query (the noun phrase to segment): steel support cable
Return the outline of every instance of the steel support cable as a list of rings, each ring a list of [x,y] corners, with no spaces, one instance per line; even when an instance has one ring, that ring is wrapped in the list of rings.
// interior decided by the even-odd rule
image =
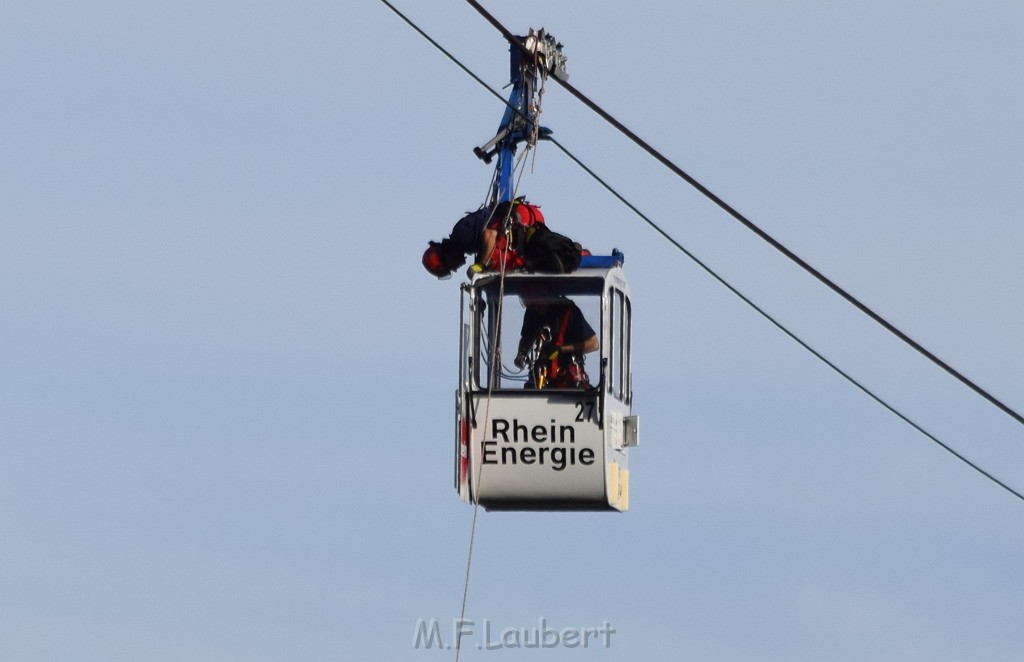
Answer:
[[[478,83],[484,87],[521,116],[525,118],[520,111],[512,106],[507,104],[507,101],[499,94],[490,88],[490,86],[435,40],[431,37],[387,0],[379,0],[385,5],[394,13],[463,71]]]
[[[1011,487],[924,429],[871,391],[815,350],[726,281],[622,196],[598,175],[553,138],[547,138],[553,143],[567,156],[664,238],[762,316],[856,387],[906,423],[974,470],[1019,499],[1024,501],[1024,495]],[[419,33],[494,96],[507,105],[507,101],[481,79],[397,10],[386,0],[381,0]]]
[[[858,389],[903,421],[974,470],[1019,499],[1024,501],[1024,495],[999,479],[942,441],[909,418],[807,343],[721,276],[703,261],[691,252],[620,194],[604,180],[555,139],[548,139],[554,144],[569,158],[609,192],[694,263],[782,332]]]
[[[817,358],[823,362],[856,387],[906,423],[974,470],[1024,502],[1024,495],[1003,482],[927,431],[875,394],[811,347],[726,281],[626,199],[555,139],[549,137],[548,140],[554,144],[568,157],[664,238],[730,291]],[[425,33],[385,0],[381,0],[427,40],[488,91],[508,107],[511,108],[503,97]]]
[[[1024,425],[1024,417],[927,349],[811,265],[727,203],[608,113],[567,81],[556,77],[556,81],[573,96],[658,161],[774,248],[863,313],[939,367],[1019,423]],[[473,7],[504,36],[507,41],[525,53],[530,54],[518,37],[510,32],[475,0],[465,0]]]

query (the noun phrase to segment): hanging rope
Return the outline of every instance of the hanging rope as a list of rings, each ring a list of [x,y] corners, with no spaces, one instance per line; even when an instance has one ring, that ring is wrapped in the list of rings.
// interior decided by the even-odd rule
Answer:
[[[495,321],[489,340],[488,357],[487,393],[482,427],[486,431],[489,418],[493,391],[495,384],[495,375],[499,380],[502,375],[500,355],[500,334],[502,323],[508,252],[508,248],[511,244],[511,228],[513,205],[509,205],[507,214],[501,223],[503,230],[506,234],[506,243],[500,257],[498,299]],[[482,483],[483,464],[473,479],[473,462],[470,462],[469,495],[474,504],[460,612],[460,623],[464,622],[467,602],[479,509],[479,495]],[[518,192],[525,168],[526,157],[530,150],[530,145],[518,158],[515,168],[518,172],[513,190],[513,200]],[[455,648],[455,662],[460,662],[462,630],[460,628],[456,637]],[[496,207],[491,210],[488,223],[493,217]]]

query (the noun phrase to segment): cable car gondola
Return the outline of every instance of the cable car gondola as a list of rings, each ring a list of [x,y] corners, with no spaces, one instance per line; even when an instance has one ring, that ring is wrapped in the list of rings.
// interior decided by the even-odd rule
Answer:
[[[584,256],[579,269],[570,274],[480,273],[462,287],[459,385],[456,398],[457,426],[455,481],[461,500],[493,510],[627,510],[629,499],[628,449],[638,443],[638,417],[632,414],[631,341],[631,304],[620,252],[609,256]],[[558,322],[558,312],[572,309],[581,314],[596,336],[597,345],[592,352],[573,351],[559,354],[556,349],[566,322]],[[556,321],[539,329],[532,325],[538,310],[551,312]]]
[[[470,281],[462,285],[456,439],[455,486],[462,500],[492,510],[627,510],[629,498],[628,448],[638,443],[638,419],[632,413],[630,293],[623,270],[623,255],[615,250],[608,256],[585,255],[571,273],[541,274],[506,269],[503,262],[500,271],[470,271]],[[562,45],[543,30],[532,31],[510,45],[511,94],[496,136],[473,152],[487,164],[496,158],[490,206],[514,201],[513,166],[517,145],[525,143],[529,149],[552,134],[538,123],[545,77],[568,78]],[[505,232],[510,232],[510,219],[505,219]],[[587,332],[573,339],[571,333]]]

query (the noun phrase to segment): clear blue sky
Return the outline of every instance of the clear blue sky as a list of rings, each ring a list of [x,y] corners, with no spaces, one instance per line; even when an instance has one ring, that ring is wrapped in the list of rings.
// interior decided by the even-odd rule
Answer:
[[[436,282],[419,267],[421,250],[485,197],[491,171],[470,152],[494,133],[503,107],[378,2],[52,2],[12,3],[0,12],[0,659],[13,661],[450,660],[451,652],[412,648],[417,619],[440,620],[446,636],[460,609],[472,512],[452,491],[458,280]],[[626,515],[480,513],[466,616],[494,627],[615,627],[610,647],[525,651],[465,651],[462,659],[891,660],[1016,660],[1024,648],[1024,506],[854,389],[700,271],[550,146],[541,146],[523,188],[555,227],[598,252],[621,248],[634,293],[636,408],[641,417],[641,446],[632,453],[631,510]],[[572,83],[722,197],[917,340],[1019,411],[1024,410],[1024,222],[1024,79],[1024,7],[1018,2],[548,2],[484,3],[513,31],[544,27],[565,44]],[[563,143],[690,249],[803,338],[944,441],[1024,490],[1024,429],[855,312],[621,137],[556,85],[545,93],[543,121]],[[508,82],[507,46],[464,2],[406,2],[396,4],[496,89]]]

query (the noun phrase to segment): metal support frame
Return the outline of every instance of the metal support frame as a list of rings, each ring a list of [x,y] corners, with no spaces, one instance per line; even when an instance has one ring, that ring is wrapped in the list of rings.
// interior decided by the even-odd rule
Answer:
[[[567,80],[566,58],[562,52],[562,46],[542,29],[538,31],[531,29],[527,35],[518,37],[520,45],[510,45],[510,83],[512,87],[502,119],[495,136],[482,146],[473,148],[474,153],[488,165],[497,156],[496,173],[492,194],[492,203],[509,202],[513,196],[513,174],[515,153],[519,143],[536,139],[546,139],[552,133],[549,129],[534,126],[537,109],[531,107],[537,80],[550,74],[561,80]]]

